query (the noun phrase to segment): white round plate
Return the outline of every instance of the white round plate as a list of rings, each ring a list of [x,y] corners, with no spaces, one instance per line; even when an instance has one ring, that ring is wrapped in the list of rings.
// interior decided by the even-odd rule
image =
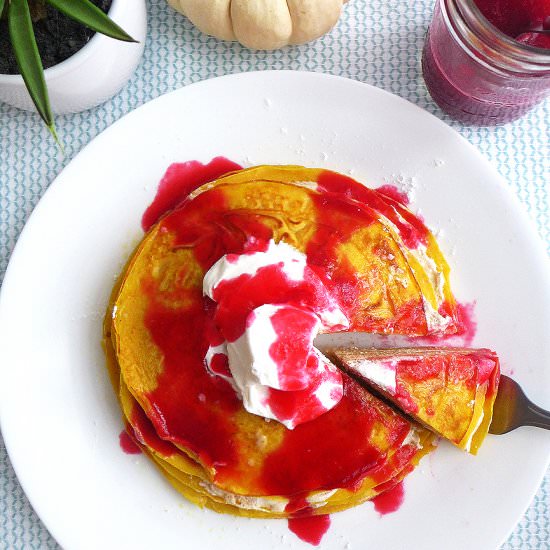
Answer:
[[[13,254],[3,285],[0,306],[0,414],[3,435],[15,470],[34,507],[56,539],[67,549],[221,548],[231,550],[309,547],[289,532],[285,521],[250,520],[220,515],[194,507],[177,494],[143,455],[125,455],[119,447],[118,435],[124,425],[105,370],[101,344],[102,318],[114,280],[141,236],[140,217],[154,197],[158,182],[169,163],[194,159],[205,162],[220,154],[245,165],[264,163],[329,167],[376,187],[391,180],[414,188],[413,208],[419,208],[430,226],[441,230],[440,240],[451,264],[454,290],[461,301],[477,301],[478,330],[474,345],[492,347],[501,355],[504,372],[512,372],[533,400],[550,409],[550,287],[550,271],[544,249],[514,197],[489,163],[453,130],[416,106],[375,88],[353,81],[315,73],[268,72],[233,75],[196,84],[159,98],[129,114],[98,137],[75,158],[52,185],[32,215]],[[405,504],[395,513],[379,517],[370,502],[332,517],[332,526],[321,542],[321,548],[373,548],[419,550],[490,549],[502,542],[522,515],[542,478],[550,452],[550,433],[524,427],[506,436],[488,438],[476,458],[443,443],[405,481]]]

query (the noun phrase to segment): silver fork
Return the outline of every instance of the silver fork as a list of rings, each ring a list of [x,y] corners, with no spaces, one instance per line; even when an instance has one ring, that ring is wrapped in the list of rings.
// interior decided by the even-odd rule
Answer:
[[[550,412],[543,409],[534,404],[528,399],[518,383],[509,377],[501,374],[497,395],[493,409],[493,416],[489,429],[489,433],[499,435],[504,434],[521,426],[534,426],[546,429],[550,429]]]

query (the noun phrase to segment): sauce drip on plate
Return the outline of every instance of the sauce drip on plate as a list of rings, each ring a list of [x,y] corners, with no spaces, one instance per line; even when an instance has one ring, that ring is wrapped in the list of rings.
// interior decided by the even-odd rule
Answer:
[[[302,540],[315,546],[319,545],[324,535],[328,530],[330,526],[330,515],[319,515],[315,516],[310,516],[291,518],[288,521],[288,528]]]
[[[390,489],[372,499],[375,509],[379,514],[384,515],[397,511],[403,503],[404,497],[404,486],[402,481]]]
[[[129,454],[141,454],[141,449],[134,440],[128,433],[125,429],[120,432],[119,437],[119,443],[120,447],[124,453]]]

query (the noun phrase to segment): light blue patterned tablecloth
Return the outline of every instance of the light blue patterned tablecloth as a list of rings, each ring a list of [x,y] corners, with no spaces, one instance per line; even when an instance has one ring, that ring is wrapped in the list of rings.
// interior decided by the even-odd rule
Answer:
[[[420,53],[434,0],[351,0],[338,26],[328,35],[312,44],[269,53],[248,51],[237,44],[222,43],[200,33],[186,20],[168,8],[163,0],[149,0],[149,30],[144,59],[127,87],[117,96],[103,106],[82,114],[57,117],[58,131],[67,148],[63,157],[36,116],[0,105],[0,279],[4,274],[12,249],[25,222],[50,183],[75,154],[94,137],[123,115],[152,98],[187,84],[220,75],[254,70],[277,69],[309,70],[345,76],[377,86],[407,99],[448,122],[485,155],[509,183],[536,223],[541,237],[550,252],[550,100],[517,122],[495,130],[464,127],[449,120],[432,102],[423,83],[420,68]],[[17,481],[0,436],[0,549],[58,548],[32,509]],[[550,549],[550,475],[547,475],[531,506],[502,549]]]

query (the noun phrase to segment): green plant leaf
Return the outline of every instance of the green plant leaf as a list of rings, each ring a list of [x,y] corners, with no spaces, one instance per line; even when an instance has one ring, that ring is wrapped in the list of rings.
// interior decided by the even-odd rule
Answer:
[[[52,6],[62,12],[69,17],[79,22],[97,32],[116,39],[128,42],[137,42],[114,22],[100,9],[88,0],[45,0]]]
[[[33,30],[29,8],[26,0],[8,0],[8,25],[11,41],[18,66],[32,100],[39,114],[58,143],[60,142],[57,137],[42,65]]]
[[[0,18],[2,15],[4,10],[5,4],[5,0],[0,0]]]

